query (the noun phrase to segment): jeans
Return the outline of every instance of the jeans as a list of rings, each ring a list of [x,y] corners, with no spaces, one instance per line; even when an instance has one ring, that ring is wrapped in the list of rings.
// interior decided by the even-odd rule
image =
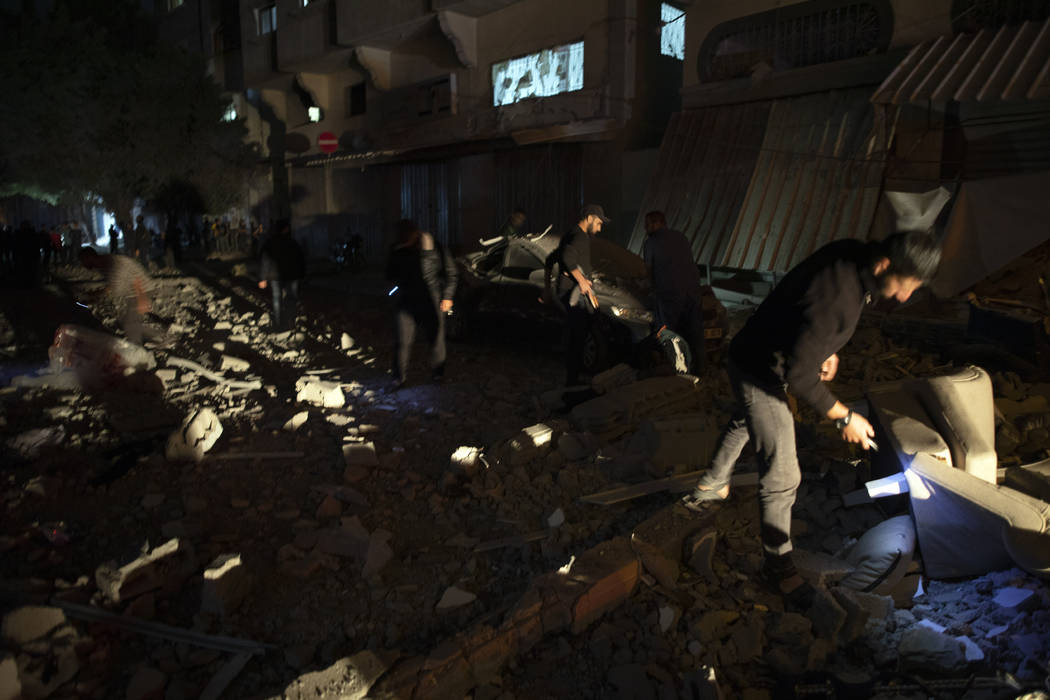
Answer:
[[[590,303],[583,299],[575,299],[571,292],[562,295],[561,300],[566,310],[566,329],[567,337],[566,360],[566,386],[571,386],[579,383],[579,376],[583,367],[583,354],[587,337],[593,322],[592,313],[583,305]]]
[[[272,280],[268,282],[271,289],[273,310],[271,320],[273,327],[277,330],[291,330],[294,326],[298,296],[299,280]]]
[[[413,344],[417,327],[422,327],[431,346],[431,369],[434,376],[439,377],[443,376],[446,360],[446,351],[444,327],[445,314],[440,312],[433,304],[424,304],[417,306],[398,306],[395,313],[395,345],[393,373],[395,378],[402,381],[406,379]]]
[[[768,561],[780,560],[788,556],[792,549],[790,537],[791,511],[801,479],[796,450],[794,423],[784,388],[776,390],[756,383],[746,376],[729,360],[729,375],[738,405],[721,437],[709,470],[700,481],[706,487],[718,487],[728,482],[736,462],[749,439],[753,441],[759,460],[759,493],[762,545]]]

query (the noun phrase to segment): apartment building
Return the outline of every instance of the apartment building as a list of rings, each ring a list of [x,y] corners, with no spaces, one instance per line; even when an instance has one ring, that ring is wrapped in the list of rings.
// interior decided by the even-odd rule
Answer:
[[[615,219],[607,234],[626,243],[669,116],[681,107],[688,2],[641,0],[206,0],[158,0],[164,37],[210,57],[215,76],[230,91],[232,109],[264,148],[272,168],[266,187],[253,187],[251,208],[263,218],[290,214],[295,228],[317,255],[346,234],[362,234],[370,259],[382,258],[395,220],[412,217],[454,248],[465,249],[495,231],[516,206],[526,210],[531,230],[567,230],[583,202],[600,202]]]

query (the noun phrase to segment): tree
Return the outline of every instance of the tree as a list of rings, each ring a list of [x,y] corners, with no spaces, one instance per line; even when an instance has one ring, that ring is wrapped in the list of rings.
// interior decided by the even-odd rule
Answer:
[[[200,202],[206,210],[221,211],[240,201],[244,183],[260,160],[255,147],[245,143],[246,130],[241,121],[223,121],[228,102],[219,86],[207,74],[203,59],[157,40],[154,26],[133,0],[70,0],[59,2],[46,18],[23,15],[11,34],[0,38],[0,78],[24,99],[0,107],[0,130],[7,140],[0,145],[0,173],[8,192],[46,191],[68,201],[96,196],[126,224],[131,221],[136,200],[154,200],[174,192],[197,191],[197,197],[181,197],[185,203]]]

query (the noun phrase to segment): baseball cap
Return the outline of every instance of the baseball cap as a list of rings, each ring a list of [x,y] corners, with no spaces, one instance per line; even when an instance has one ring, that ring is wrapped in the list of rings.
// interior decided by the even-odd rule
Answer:
[[[612,220],[605,216],[604,210],[600,205],[588,204],[581,209],[580,219],[582,220],[591,215],[597,216],[603,223],[608,223]]]

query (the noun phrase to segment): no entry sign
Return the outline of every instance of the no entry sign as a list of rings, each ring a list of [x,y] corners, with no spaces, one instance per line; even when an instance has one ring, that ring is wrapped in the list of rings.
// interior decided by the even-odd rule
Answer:
[[[338,147],[338,139],[332,132],[322,132],[318,138],[318,144],[321,151],[325,153],[332,153],[336,151]]]

